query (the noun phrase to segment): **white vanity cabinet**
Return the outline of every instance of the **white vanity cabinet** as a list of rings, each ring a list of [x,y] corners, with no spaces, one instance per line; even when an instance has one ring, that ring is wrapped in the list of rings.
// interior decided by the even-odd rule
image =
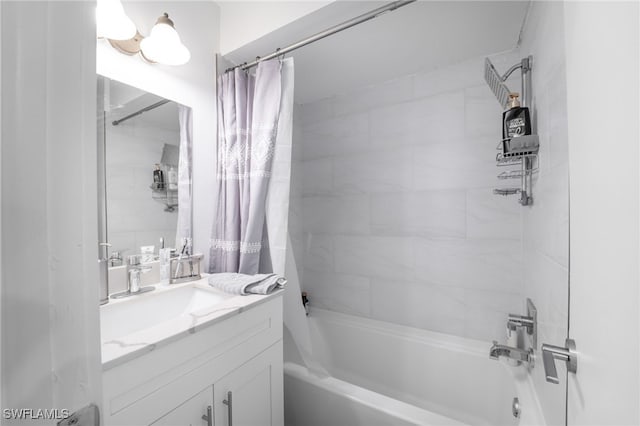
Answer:
[[[282,398],[273,398],[279,390],[283,388],[282,345],[271,347],[215,383],[213,388],[214,398],[213,417],[215,426],[275,426],[283,424],[283,418],[274,415],[282,404]]]
[[[175,336],[156,345],[143,341],[139,342],[145,353],[136,353],[108,366],[103,373],[103,417],[105,425],[204,426],[283,426],[282,325],[282,296],[275,295],[245,307],[239,312],[216,318],[215,322],[201,324],[184,334]],[[208,407],[211,407],[211,420],[203,419]],[[231,404],[226,403],[230,394]]]

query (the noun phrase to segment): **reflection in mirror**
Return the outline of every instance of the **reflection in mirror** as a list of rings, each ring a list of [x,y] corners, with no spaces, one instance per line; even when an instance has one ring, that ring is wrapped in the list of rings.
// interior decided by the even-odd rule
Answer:
[[[190,109],[174,102],[117,81],[98,75],[98,124],[99,178],[101,190],[100,226],[101,258],[107,261],[109,280],[113,282],[113,269],[125,265],[128,256],[142,254],[144,263],[155,261],[161,246],[171,248],[182,245],[182,239],[191,237],[190,132]],[[102,292],[113,293],[119,289],[110,281],[110,289]]]

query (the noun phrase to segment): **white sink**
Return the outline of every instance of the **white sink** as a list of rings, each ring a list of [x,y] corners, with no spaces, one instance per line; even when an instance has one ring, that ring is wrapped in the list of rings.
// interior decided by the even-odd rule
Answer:
[[[100,308],[101,338],[102,343],[114,340],[173,320],[212,307],[234,296],[226,294],[204,285],[196,285],[192,283],[174,288],[160,287],[151,292],[115,301],[113,300]]]

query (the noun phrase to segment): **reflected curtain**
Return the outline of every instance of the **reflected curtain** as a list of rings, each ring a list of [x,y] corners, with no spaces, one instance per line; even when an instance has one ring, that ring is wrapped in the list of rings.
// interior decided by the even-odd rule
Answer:
[[[254,275],[259,272],[271,272],[272,267],[269,255],[266,218],[266,206],[273,166],[283,93],[283,63],[279,60],[261,61],[253,75],[237,68],[233,71],[225,73],[218,78],[218,100],[217,178],[217,203],[210,247],[210,259],[209,272],[237,272]]]
[[[182,105],[178,105],[180,133],[178,173],[178,213],[175,244],[177,250],[181,249],[184,238],[192,238],[192,232],[191,228],[192,220],[192,141],[193,139],[192,112],[191,108]]]

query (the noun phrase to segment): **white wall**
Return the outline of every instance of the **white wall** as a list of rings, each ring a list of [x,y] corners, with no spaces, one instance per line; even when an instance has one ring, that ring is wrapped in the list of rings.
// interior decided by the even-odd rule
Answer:
[[[533,190],[534,204],[523,209],[523,274],[524,296],[532,299],[538,310],[538,345],[536,354],[539,361],[531,373],[548,425],[565,425],[566,380],[561,380],[559,386],[546,382],[540,349],[542,343],[562,346],[567,335],[568,319],[569,265],[569,197],[566,82],[565,51],[564,44],[558,41],[564,39],[563,2],[532,2],[522,36],[518,58],[533,55],[532,85],[533,91],[531,111],[540,139],[539,171],[534,177]],[[519,90],[519,79],[512,79],[511,90]]]
[[[95,5],[90,2],[2,2],[1,45],[2,67],[2,203],[2,408],[66,408],[73,411],[90,402],[101,403],[101,375],[98,325],[96,155],[95,107],[96,103],[95,54]],[[22,421],[5,424],[26,424]]]
[[[220,51],[223,56],[238,48],[282,27],[331,3],[334,0],[299,0],[297,1],[217,1],[220,8]]]
[[[166,11],[174,22],[183,42],[191,50],[191,60],[186,65],[175,67],[144,63],[138,56],[131,57],[120,54],[110,47],[106,41],[100,40],[97,47],[97,69],[100,74],[193,108],[193,210],[194,214],[193,227],[194,250],[205,255],[204,265],[208,265],[209,242],[214,208],[211,190],[215,185],[216,94],[215,89],[216,76],[215,55],[219,49],[219,7],[212,2],[200,1],[123,1],[126,13],[136,24],[141,34],[148,35],[158,16]]]
[[[566,2],[565,7],[568,100],[571,203],[571,280],[570,335],[575,340],[579,355],[577,375],[569,375],[568,425],[640,425],[640,362],[638,315],[640,310],[639,295],[639,168],[639,109],[640,87],[639,6],[637,2]]]
[[[501,108],[483,79],[483,57],[428,73],[409,76],[340,96],[302,106],[302,135],[296,139],[294,153],[302,148],[293,177],[302,175],[301,199],[292,201],[293,224],[302,221],[302,234],[293,235],[298,263],[303,263],[302,287],[310,293],[312,305],[401,324],[485,340],[504,340],[507,312],[521,312],[523,303],[521,283],[521,208],[516,199],[492,195],[492,187],[519,185],[513,181],[499,181],[496,176],[501,170],[495,164],[496,146],[501,137]]]

